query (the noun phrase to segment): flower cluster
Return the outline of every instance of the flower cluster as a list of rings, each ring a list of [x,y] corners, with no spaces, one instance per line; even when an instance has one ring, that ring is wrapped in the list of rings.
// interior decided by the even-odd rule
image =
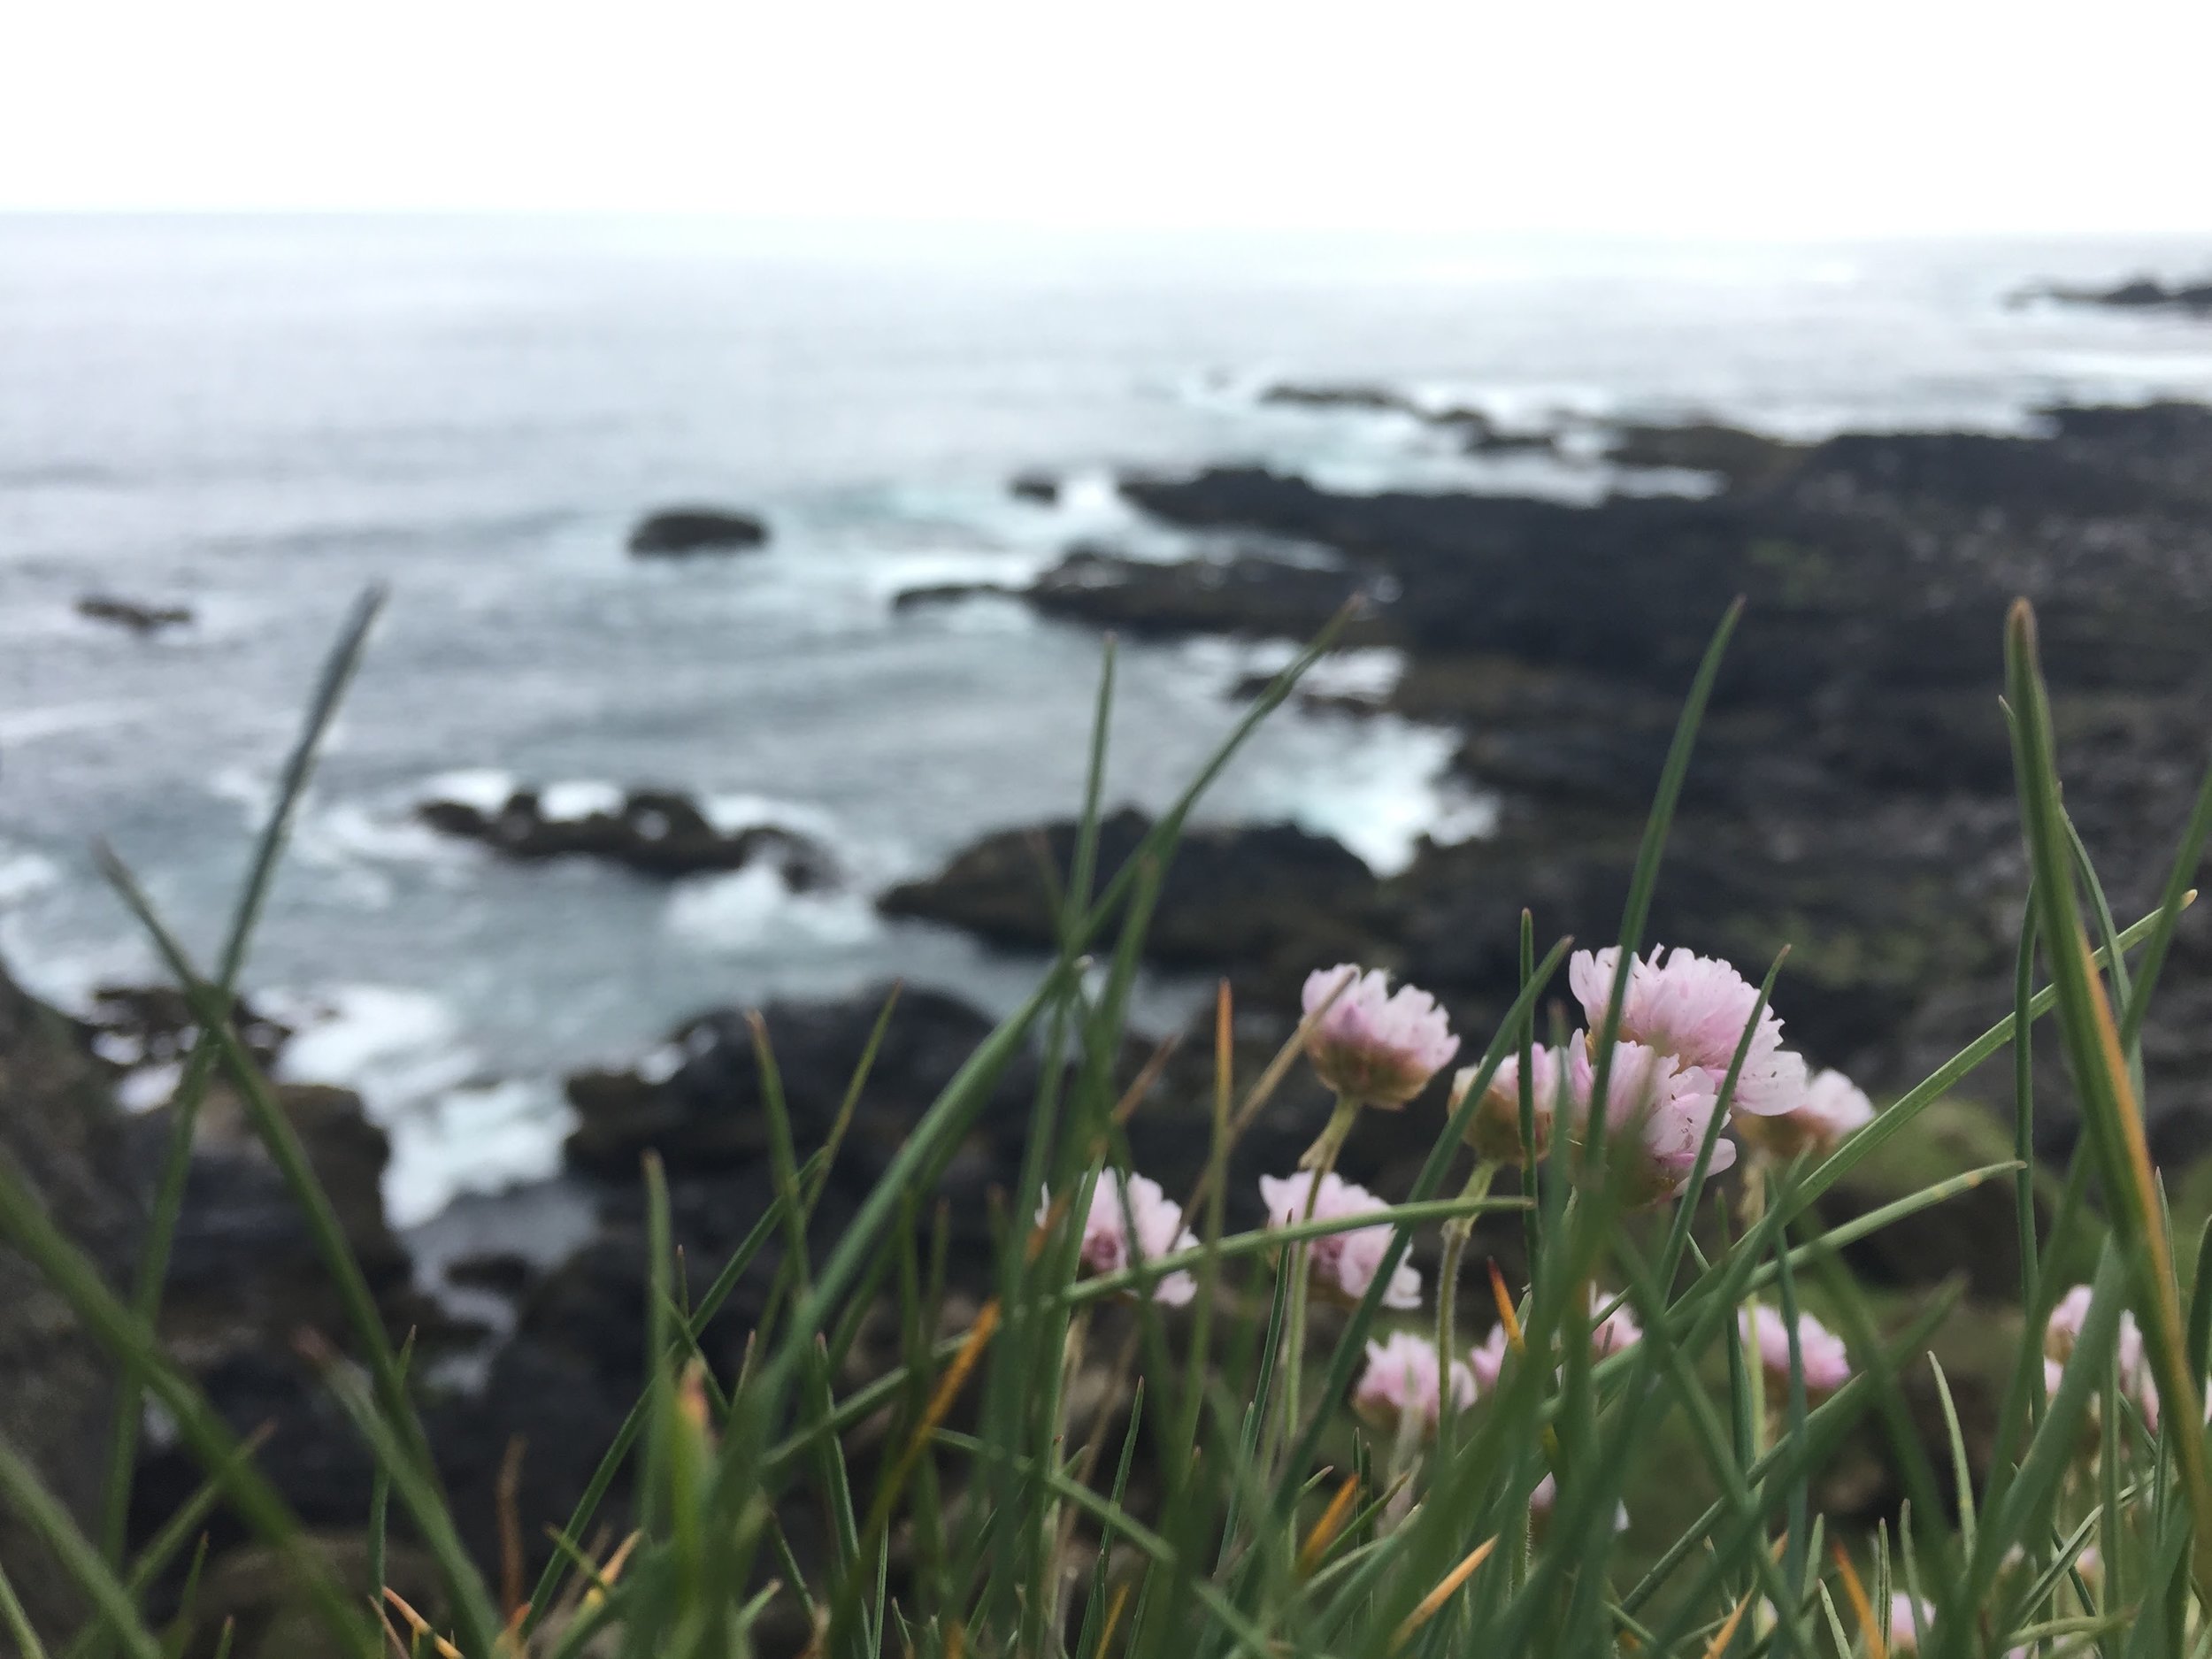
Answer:
[[[2120,1317],[2116,1347],[2117,1379],[2122,1395],[2136,1405],[2149,1429],[2155,1432],[2160,1418],[2160,1396],[2139,1328],[2132,1312],[2123,1312]],[[2055,1391],[2062,1379],[2064,1366],[2077,1350],[2092,1302],[2092,1288],[2085,1284],[2074,1286],[2055,1306],[2047,1322],[2044,1336],[2046,1391]],[[2212,1420],[2212,1400],[2208,1401],[2208,1420]]]
[[[1310,974],[1302,990],[1302,1007],[1310,1025],[1305,1041],[1306,1054],[1325,1083],[1341,1097],[1371,1106],[1395,1110],[1409,1102],[1458,1052],[1459,1041],[1432,995],[1409,986],[1390,992],[1386,975],[1379,970],[1363,972],[1353,964]]]
[[[1781,1045],[1782,1022],[1771,1009],[1758,1010],[1759,994],[1731,964],[1678,948],[1669,954],[1655,947],[1647,957],[1631,957],[1619,1030],[1622,1036],[1673,1059],[1684,1071],[1701,1073],[1707,1090],[1717,1096],[1748,1029],[1751,1035],[1732,1101],[1735,1108],[1755,1117],[1789,1112],[1804,1102],[1808,1076],[1803,1060]],[[1570,986],[1593,1030],[1603,1028],[1621,964],[1618,946],[1598,951],[1575,953],[1569,964]]]
[[[1586,1146],[1603,1129],[1609,1157],[1633,1205],[1655,1205],[1681,1192],[1710,1141],[1709,1171],[1726,1171],[1737,1158],[1722,1097],[1743,1113],[1738,1128],[1756,1156],[1778,1161],[1835,1146],[1873,1118],[1872,1103],[1838,1072],[1809,1077],[1802,1060],[1781,1045],[1781,1021],[1729,964],[1680,949],[1628,959],[1617,1039],[1602,1062],[1597,1048],[1623,960],[1617,948],[1572,956],[1568,979],[1588,1026],[1558,1048],[1540,1044],[1505,1057],[1470,1110],[1466,1135],[1480,1159],[1468,1192],[1486,1191],[1492,1168],[1545,1154],[1556,1133]],[[1386,1309],[1409,1311],[1421,1306],[1422,1274],[1402,1260],[1384,1271],[1397,1236],[1382,1198],[1336,1173],[1333,1164],[1362,1108],[1404,1109],[1459,1052],[1447,1016],[1428,994],[1350,964],[1310,974],[1303,988],[1305,1054],[1339,1102],[1329,1126],[1297,1172],[1257,1181],[1271,1231],[1333,1224],[1284,1248],[1294,1269],[1292,1342],[1302,1333],[1308,1299],[1355,1307],[1372,1295]],[[1516,1344],[1502,1323],[1470,1350],[1451,1349],[1448,1304],[1432,1332],[1398,1332],[1371,1340],[1350,1402],[1358,1417],[1399,1442],[1434,1436],[1446,1412],[1467,1411],[1498,1387]],[[1196,1246],[1179,1208],[1149,1179],[1107,1171],[1098,1175],[1079,1246],[1081,1270],[1100,1276]],[[1739,1335],[1770,1379],[1786,1386],[1794,1366],[1812,1400],[1832,1395],[1851,1375],[1844,1343],[1808,1315],[1792,1329],[1771,1310],[1755,1306],[1740,1313]],[[1630,1351],[1644,1334],[1624,1302],[1593,1290],[1583,1329],[1593,1363]],[[2053,1315],[2053,1342],[2070,1345],[2087,1302],[2084,1289]],[[1151,1291],[1158,1302],[1180,1305],[1196,1293],[1190,1273],[1165,1274]],[[1447,1230],[1447,1293],[1455,1281],[1466,1223],[1455,1220]],[[1471,1068],[1457,1076],[1451,1108],[1463,1110],[1479,1072]],[[1532,1500],[1539,1513],[1549,1501],[1548,1483]],[[2155,1413],[2155,1395],[2145,1386],[2145,1411]]]
[[[1125,1185],[1119,1174],[1111,1169],[1101,1171],[1094,1181],[1079,1251],[1079,1264],[1089,1275],[1107,1275],[1180,1251],[1195,1248],[1199,1241],[1184,1225],[1182,1206],[1166,1198],[1157,1181],[1133,1174]],[[1178,1271],[1163,1276],[1152,1292],[1156,1301],[1172,1307],[1187,1304],[1195,1294],[1196,1284],[1189,1273]],[[1047,1193],[1038,1210],[1037,1223],[1045,1225],[1051,1215],[1050,1196]]]
[[[1313,1292],[1327,1300],[1352,1307],[1363,1300],[1379,1272],[1392,1240],[1392,1228],[1385,1225],[1323,1234],[1307,1246]],[[1262,1177],[1258,1182],[1271,1228],[1292,1225],[1309,1220],[1338,1220],[1386,1210],[1386,1204],[1365,1188],[1346,1181],[1333,1172],[1317,1178],[1310,1171],[1283,1178]],[[1394,1271],[1380,1301],[1386,1309],[1410,1310],[1421,1306],[1421,1276],[1410,1264],[1401,1263]]]
[[[1409,1427],[1433,1435],[1441,1417],[1443,1390],[1437,1344],[1425,1336],[1402,1332],[1367,1344],[1367,1366],[1351,1393],[1353,1410],[1379,1432],[1394,1435]],[[1477,1390],[1472,1371],[1464,1362],[1453,1360],[1449,1384],[1454,1410],[1466,1410],[1475,1403]]]
[[[1809,1400],[1816,1402],[1838,1391],[1851,1375],[1846,1344],[1810,1315],[1801,1313],[1796,1326],[1797,1349],[1805,1390]],[[1786,1388],[1792,1372],[1791,1334],[1787,1322],[1773,1310],[1761,1306],[1739,1313],[1739,1337],[1756,1356],[1770,1383]]]

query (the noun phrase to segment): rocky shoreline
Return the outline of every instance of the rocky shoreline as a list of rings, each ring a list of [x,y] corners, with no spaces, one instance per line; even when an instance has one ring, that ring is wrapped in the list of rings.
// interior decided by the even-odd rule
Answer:
[[[2212,409],[2054,410],[2039,436],[1888,434],[1797,445],[1712,426],[1621,429],[1609,442],[1617,462],[1709,473],[1703,497],[1615,496],[1586,507],[1478,495],[1341,494],[1252,468],[1123,480],[1133,506],[1218,543],[1218,555],[1167,565],[1086,546],[1015,596],[1056,621],[1141,635],[1303,639],[1353,603],[1347,642],[1392,648],[1405,667],[1375,706],[1457,733],[1457,768],[1499,803],[1496,833],[1456,846],[1423,845],[1406,871],[1381,877],[1337,843],[1286,825],[1197,831],[1166,872],[1150,961],[1233,980],[1239,1068],[1252,1075],[1288,1028],[1310,967],[1350,958],[1394,969],[1442,995],[1463,1030],[1484,1031],[1517,990],[1518,917],[1532,910],[1540,939],[1609,937],[1683,689],[1720,616],[1739,594],[1749,602],[1701,738],[1651,921],[1651,935],[1759,967],[1790,947],[1777,999],[1794,1042],[1881,1097],[1919,1078],[2006,1009],[2024,879],[1999,685],[2001,615],[2019,593],[2039,604],[2073,815],[2124,918],[2148,909],[2198,784],[2212,704]],[[583,1247],[549,1264],[495,1246],[439,1271],[503,1311],[488,1327],[430,1293],[378,1197],[387,1148],[350,1094],[293,1084],[281,1090],[397,1338],[412,1330],[426,1362],[471,1353],[470,1386],[426,1385],[429,1429],[470,1543],[495,1560],[499,1470],[518,1439],[523,1514],[564,1517],[641,1383],[645,1245],[640,1156],[660,1152],[695,1295],[768,1202],[770,1182],[750,1031],[740,1010],[692,1018],[635,1067],[575,1075],[564,1194],[593,1219]],[[343,1328],[273,1171],[219,1092],[202,1121],[163,1334],[239,1433],[269,1428],[265,1466],[312,1527],[357,1538],[367,1509],[368,1461],[292,1347],[297,1331]],[[178,1000],[119,995],[89,1023],[65,1021],[0,979],[0,1139],[108,1272],[125,1279],[167,1119],[113,1104],[124,1071],[174,1060],[189,1028]],[[495,811],[448,802],[425,816],[523,859],[586,851],[664,876],[772,858],[793,882],[832,879],[812,848],[721,834],[681,800],[634,794],[596,815],[551,816],[525,790]],[[0,1356],[28,1385],[1,1409],[0,1429],[46,1450],[69,1502],[89,1504],[106,1423],[103,1368],[18,1262],[0,1253]],[[814,1222],[833,1238],[921,1111],[989,1027],[955,997],[907,991]],[[1010,826],[879,900],[886,914],[941,923],[1010,953],[1048,949],[1054,917],[1043,866],[1065,869],[1072,826]],[[2187,1164],[2212,1141],[2212,942],[2193,920],[2181,928],[2145,1039],[2154,1141],[2185,1209],[2200,1203]],[[1908,1295],[1955,1271],[1992,1308],[2012,1284],[2010,1193],[1990,1187],[1854,1252],[1870,1281]],[[888,989],[764,1010],[803,1148],[824,1139]],[[1018,1165],[1035,1061],[1017,1066],[941,1185],[954,1296],[980,1297],[994,1203]],[[1207,1045],[1186,1043],[1129,1126],[1139,1162],[1172,1188],[1194,1180],[1206,1153]],[[2010,1074],[1976,1079],[1911,1147],[1947,1169],[2004,1156]],[[1231,1224],[1256,1221],[1256,1175],[1291,1163],[1328,1108],[1302,1080],[1255,1125],[1233,1165]],[[1403,1189],[1434,1125],[1409,1112],[1356,1144],[1346,1173],[1385,1191]],[[745,1276],[702,1342],[714,1364],[736,1364],[776,1265],[772,1247]],[[146,1448],[138,1525],[150,1530],[197,1485],[187,1460],[155,1435]],[[1925,1181],[1927,1168],[1869,1172],[1823,1207],[1836,1220]],[[2072,1143],[2062,1066],[2039,1065],[2039,1138],[2055,1153]],[[1123,810],[1102,826],[1103,866],[1124,859],[1148,822]],[[249,1042],[269,1065],[288,1033],[253,1014]],[[217,1523],[214,1564],[251,1561],[241,1534]],[[1845,1506],[1873,1513],[1893,1494],[1877,1471]],[[849,1381],[882,1365],[887,1344],[864,1333]],[[250,1603],[250,1571],[235,1565],[227,1594]],[[1503,1228],[1481,1242],[1509,1258],[1517,1237]],[[1951,1367],[1970,1415],[1974,1371]]]

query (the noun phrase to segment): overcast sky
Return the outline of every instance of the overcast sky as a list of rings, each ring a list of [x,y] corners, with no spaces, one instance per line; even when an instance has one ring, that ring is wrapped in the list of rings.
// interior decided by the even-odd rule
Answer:
[[[1351,0],[1320,7],[1278,0],[0,0],[0,208],[670,210],[819,218],[1121,227],[1241,226],[1780,233],[2212,230],[2205,73],[2212,60],[2212,0]]]

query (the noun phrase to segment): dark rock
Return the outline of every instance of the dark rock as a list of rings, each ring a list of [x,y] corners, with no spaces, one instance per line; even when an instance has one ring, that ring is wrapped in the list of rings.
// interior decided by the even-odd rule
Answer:
[[[788,886],[800,892],[825,886],[833,879],[833,863],[825,848],[793,832],[764,825],[727,833],[717,828],[689,796],[665,790],[632,790],[616,810],[595,810],[578,817],[548,817],[535,790],[519,789],[495,813],[465,802],[431,799],[416,809],[422,820],[443,833],[480,841],[502,855],[528,863],[568,856],[603,859],[648,875],[670,878],[701,872],[733,871],[764,859],[774,863]]]
[[[1286,825],[1229,828],[1207,826],[1186,829],[1163,878],[1149,937],[1149,953],[1156,962],[1190,966],[1228,966],[1258,975],[1333,963],[1371,930],[1379,885],[1365,864],[1333,840]],[[1000,946],[1049,949],[1057,935],[1050,897],[1072,862],[1077,826],[1064,820],[1036,830],[1009,831],[987,837],[959,853],[938,876],[892,888],[879,902],[885,914],[949,923]],[[1101,821],[1098,841],[1100,869],[1111,872],[1131,857],[1152,823],[1145,814],[1125,808]]]
[[[702,554],[729,554],[762,547],[768,540],[768,529],[761,519],[749,513],[707,507],[678,507],[657,511],[641,521],[631,532],[627,549],[634,557],[687,557]]]
[[[109,985],[94,991],[87,1015],[75,1022],[93,1054],[105,1063],[124,1071],[183,1059],[197,1038],[198,1023],[187,996],[171,986],[134,987]],[[265,1070],[273,1067],[294,1030],[241,997],[234,1004],[232,1023],[237,1035],[257,1064]]]
[[[509,1298],[522,1295],[539,1277],[538,1264],[526,1256],[509,1253],[495,1253],[453,1262],[445,1271],[449,1283],[488,1291]]]
[[[226,1624],[236,1625],[227,1650],[238,1659],[321,1659],[339,1652],[282,1555],[256,1541],[227,1551],[209,1565],[196,1589],[185,1653],[187,1659],[211,1659],[223,1646]],[[434,1560],[426,1552],[400,1540],[388,1540],[386,1548],[384,1586],[372,1582],[366,1535],[358,1532],[307,1535],[302,1543],[322,1559],[357,1603],[370,1601],[387,1585],[438,1628],[446,1628],[442,1580]]]
[[[90,595],[81,597],[76,603],[77,613],[88,618],[118,625],[142,636],[156,634],[168,627],[189,625],[196,618],[190,607],[147,604],[111,595]]]
[[[665,1052],[675,1066],[664,1078],[635,1071],[579,1072],[568,1079],[567,1094],[580,1119],[566,1147],[570,1168],[605,1179],[634,1181],[644,1152],[657,1151],[670,1170],[689,1179],[719,1171],[766,1170],[769,1125],[748,1021],[738,1010],[725,1010],[687,1023],[671,1034]],[[973,1009],[934,993],[910,989],[902,995],[879,1052],[841,1167],[864,1193],[864,1170],[887,1158],[913,1122],[989,1033],[990,1022]],[[888,993],[880,990],[833,1003],[772,1003],[764,1013],[797,1143],[805,1147],[825,1138]]]
[[[1061,485],[1059,479],[1050,472],[1031,470],[1017,473],[1009,482],[1009,492],[1016,498],[1047,506],[1056,504],[1060,497]]]
[[[1387,592],[1357,572],[1297,565],[1256,554],[1171,565],[1128,557],[1101,549],[1080,549],[1039,578],[1025,595],[1031,606],[1046,616],[1079,620],[1140,638],[1166,638],[1201,633],[1263,638],[1310,637],[1350,601],[1359,598],[1371,613],[1388,611]],[[1382,636],[1385,626],[1371,616],[1347,631],[1346,642],[1367,642]]]
[[[1345,409],[1373,412],[1393,412],[1423,416],[1425,412],[1412,401],[1391,388],[1372,384],[1321,384],[1279,383],[1264,388],[1258,398],[1261,403],[1313,409]]]
[[[901,590],[893,599],[894,611],[903,611],[942,604],[956,603],[979,597],[1020,598],[1022,590],[991,582],[960,582],[932,585]]]
[[[1630,425],[1616,430],[1607,449],[1608,459],[1624,467],[1681,469],[1717,474],[1731,485],[1759,483],[1784,472],[1803,455],[1806,447],[1709,422],[1680,426]]]
[[[0,971],[0,1150],[53,1218],[114,1285],[127,1281],[142,1210],[119,1120],[99,1067],[86,1055],[70,1022],[23,992]],[[113,1399],[114,1376],[103,1351],[79,1325],[65,1303],[29,1262],[0,1242],[0,1433],[29,1463],[66,1512],[96,1538]],[[57,1651],[84,1610],[73,1580],[12,1505],[0,1505],[0,1555],[34,1626]]]
[[[2194,315],[2212,314],[2212,280],[2169,284],[2149,276],[2139,276],[2108,288],[2047,283],[2024,290],[2018,298],[2024,301],[2047,300],[2064,303],[2131,311],[2175,311]]]

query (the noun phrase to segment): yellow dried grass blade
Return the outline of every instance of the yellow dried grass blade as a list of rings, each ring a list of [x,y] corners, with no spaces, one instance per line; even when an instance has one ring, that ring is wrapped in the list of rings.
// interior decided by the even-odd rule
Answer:
[[[1394,1648],[1401,1646],[1432,1617],[1492,1553],[1498,1540],[1494,1535],[1469,1553],[1424,1599],[1397,1628],[1390,1643]]]
[[[1102,1656],[1105,1654],[1129,1599],[1131,1589],[1129,1582],[1125,1582],[1116,1588],[1094,1653]]]
[[[1866,1648],[1868,1659],[1887,1659],[1883,1627],[1878,1624],[1868,1595],[1847,1554],[1839,1542],[1832,1546],[1832,1556],[1840,1574]]]
[[[1753,1600],[1753,1593],[1747,1590],[1706,1650],[1706,1659],[1717,1659],[1727,1648]]]
[[[1301,1549],[1296,1564],[1297,1574],[1302,1578],[1310,1576],[1317,1566],[1349,1517],[1358,1491],[1359,1482],[1356,1475],[1344,1481],[1311,1531]]]
[[[418,1640],[426,1637],[440,1659],[465,1659],[460,1650],[449,1640],[436,1632],[422,1617],[394,1589],[388,1585],[383,1591],[384,1597],[398,1611]]]

